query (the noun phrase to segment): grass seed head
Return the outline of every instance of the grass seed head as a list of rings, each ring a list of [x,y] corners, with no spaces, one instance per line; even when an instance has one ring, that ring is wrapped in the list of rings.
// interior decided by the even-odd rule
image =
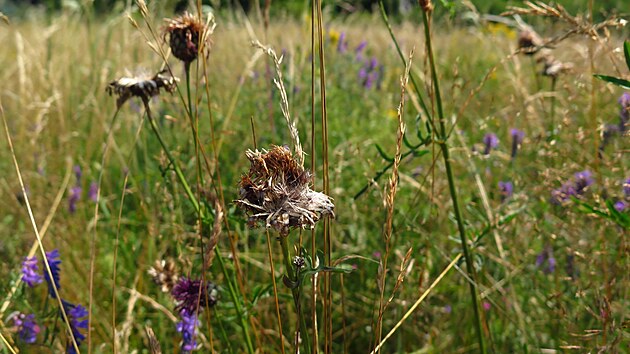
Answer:
[[[164,19],[167,23],[163,33],[169,37],[169,45],[174,56],[185,63],[188,64],[197,59],[200,48],[209,48],[210,42],[208,40],[210,31],[207,25],[199,18],[185,11],[184,14],[173,19]]]
[[[123,77],[117,80],[110,82],[106,89],[109,94],[118,96],[117,101],[118,109],[130,98],[135,96],[140,98],[146,103],[151,97],[159,95],[160,89],[164,89],[171,94],[176,89],[176,84],[179,79],[169,75],[167,71],[163,70],[152,77]]]
[[[284,236],[293,228],[313,228],[322,217],[328,215],[334,216],[334,205],[331,198],[324,194],[310,189],[310,173],[303,168],[295,159],[289,149],[285,147],[274,146],[271,150],[255,151],[247,150],[246,155],[251,163],[249,172],[243,175],[239,184],[240,190],[240,199],[235,202],[250,215],[249,220],[249,226],[254,227],[263,221],[267,228],[273,228]]]

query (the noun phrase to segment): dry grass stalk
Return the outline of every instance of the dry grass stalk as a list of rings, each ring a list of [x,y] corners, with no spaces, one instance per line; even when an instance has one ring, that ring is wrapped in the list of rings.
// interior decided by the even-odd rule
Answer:
[[[153,354],[161,354],[162,352],[161,347],[159,341],[155,335],[154,330],[153,332],[152,328],[147,325],[145,325],[145,333],[147,337],[149,346],[150,353]]]
[[[135,96],[140,98],[146,103],[151,97],[159,95],[160,89],[164,89],[171,94],[175,89],[178,78],[171,76],[165,71],[161,71],[152,77],[123,77],[117,80],[110,82],[106,89],[109,94],[118,96],[117,99],[117,108],[119,108],[130,98]]]
[[[215,254],[214,251],[218,243],[219,237],[221,233],[221,227],[224,217],[224,213],[222,205],[220,201],[216,197],[214,201],[215,207],[215,217],[211,234],[208,240],[207,245],[205,251],[205,263],[208,267],[211,264]]]
[[[250,214],[248,224],[254,228],[259,222],[263,222],[266,228],[273,228],[283,236],[287,235],[292,228],[313,228],[322,217],[329,215],[334,217],[334,205],[331,198],[324,194],[310,189],[311,178],[310,172],[305,170],[293,156],[288,148],[275,146],[270,150],[249,150],[245,153],[251,164],[249,172],[243,175],[239,184],[240,190],[240,199],[234,202]]]
[[[282,72],[280,67],[283,57],[278,58],[277,55],[273,49],[265,46],[256,40],[252,42],[253,46],[260,49],[272,59],[275,65],[276,73],[278,77],[273,80],[280,93],[281,99],[281,110],[288,126],[294,147],[297,161],[300,166],[304,166],[304,153],[301,146],[298,131],[296,127],[296,122],[291,120],[291,119],[287,94],[283,82]]]

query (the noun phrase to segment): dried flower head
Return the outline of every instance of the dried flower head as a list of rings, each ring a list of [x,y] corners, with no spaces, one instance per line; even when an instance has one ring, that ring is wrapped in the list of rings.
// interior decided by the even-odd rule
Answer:
[[[573,67],[573,63],[563,63],[556,59],[552,55],[546,54],[548,55],[544,55],[537,59],[538,62],[543,62],[544,66],[542,73],[544,76],[548,76],[553,78],[557,78],[561,73],[571,70]]]
[[[159,95],[160,91],[162,88],[171,93],[175,90],[176,84],[179,79],[170,75],[165,69],[151,77],[123,77],[117,80],[113,81],[107,86],[106,90],[110,95],[114,94],[118,96],[117,101],[117,107],[119,108],[130,98],[135,96],[140,98],[146,103],[151,97]]]
[[[432,12],[433,8],[433,5],[431,0],[418,0],[418,3],[424,12],[428,13]]]
[[[209,26],[199,18],[185,11],[184,14],[173,19],[164,19],[168,23],[164,29],[164,36],[168,35],[169,39],[169,45],[174,56],[188,65],[197,58],[200,50],[209,49],[211,42],[209,39],[210,34],[213,32],[214,26]]]
[[[171,258],[167,260],[158,260],[155,262],[153,267],[149,268],[148,272],[151,277],[156,284],[161,287],[161,292],[171,292],[171,291],[178,280],[178,272],[175,263]]]
[[[189,314],[197,313],[197,309],[201,307],[211,307],[215,305],[218,299],[218,290],[215,284],[209,281],[195,280],[189,279],[191,278],[182,277],[174,286],[171,293],[177,304],[176,311],[185,311]]]
[[[539,51],[543,43],[542,38],[532,29],[527,27],[522,29],[519,33],[518,38],[518,45],[522,52],[527,55],[532,55]]]
[[[263,222],[267,228],[273,228],[285,237],[292,228],[313,228],[316,222],[326,215],[334,216],[334,205],[331,198],[324,194],[310,189],[310,173],[303,168],[294,158],[288,148],[275,146],[269,151],[253,151],[249,150],[245,153],[251,164],[249,172],[243,175],[239,184],[240,190],[240,199],[234,202],[250,214],[249,221],[250,226],[255,226],[259,222]]]

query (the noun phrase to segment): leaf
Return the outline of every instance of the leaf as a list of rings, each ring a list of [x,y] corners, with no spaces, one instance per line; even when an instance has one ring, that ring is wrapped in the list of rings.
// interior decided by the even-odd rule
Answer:
[[[625,41],[624,44],[624,52],[626,63],[629,71],[630,69],[630,41]]]
[[[387,155],[384,151],[380,146],[381,145],[375,144],[375,146],[382,158],[389,162],[393,162],[394,160],[394,158],[391,158],[387,156]]]
[[[604,75],[595,74],[594,76],[600,79],[616,85],[621,87],[625,89],[630,89],[630,81],[615,77]]]

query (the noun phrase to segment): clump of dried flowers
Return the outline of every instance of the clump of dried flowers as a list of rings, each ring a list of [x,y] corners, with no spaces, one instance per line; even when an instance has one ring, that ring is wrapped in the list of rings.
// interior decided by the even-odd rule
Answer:
[[[275,229],[282,237],[287,235],[292,228],[313,228],[322,217],[329,215],[334,217],[334,205],[331,198],[325,194],[311,190],[310,186],[311,176],[295,159],[287,147],[273,146],[271,150],[249,150],[245,153],[251,164],[249,172],[243,175],[239,184],[240,190],[240,199],[234,202],[249,214],[249,225],[254,228],[262,221],[267,228]]]

